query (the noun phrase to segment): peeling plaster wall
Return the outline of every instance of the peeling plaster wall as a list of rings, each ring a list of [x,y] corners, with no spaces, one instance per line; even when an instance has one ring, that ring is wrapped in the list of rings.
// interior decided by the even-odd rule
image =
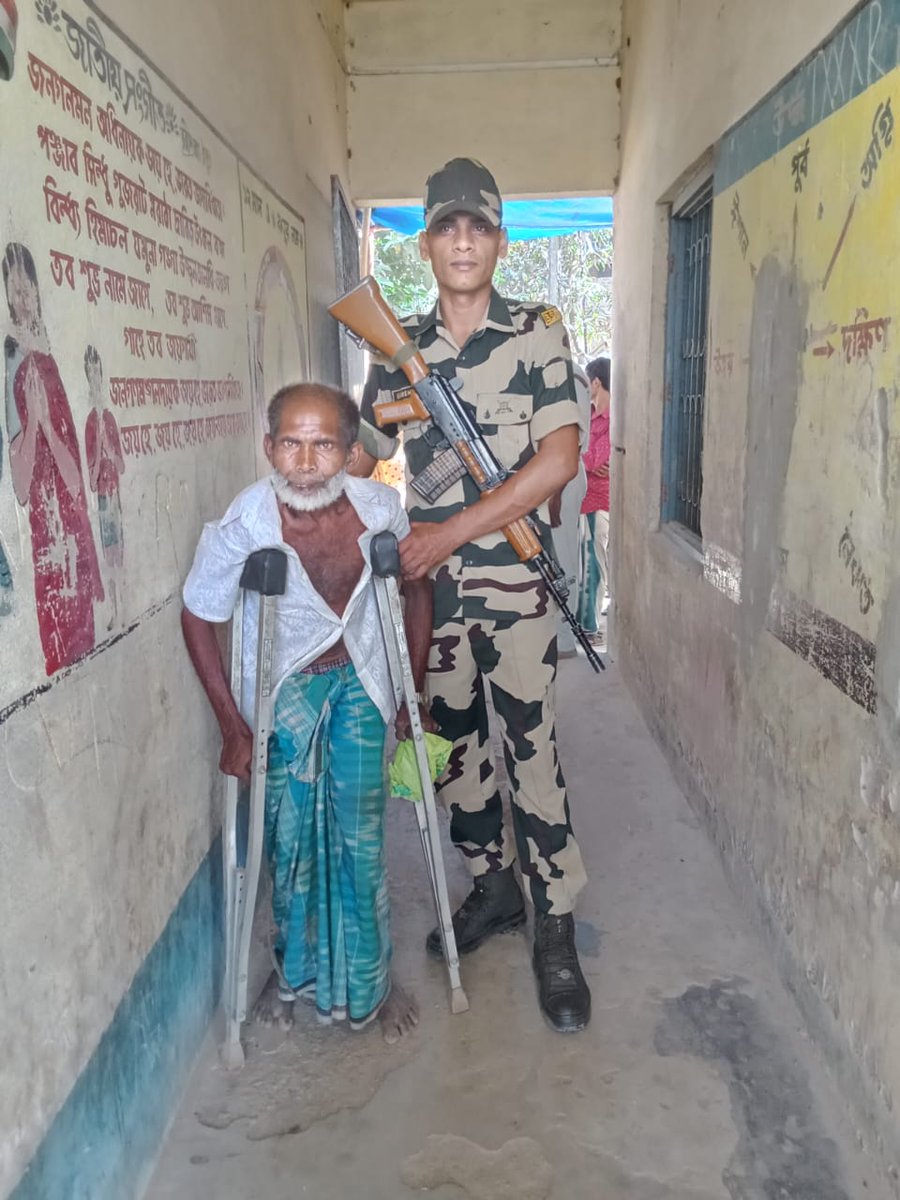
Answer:
[[[889,0],[854,6],[840,0],[809,0],[789,5],[626,0],[623,17],[622,170],[616,201],[616,304],[613,391],[613,540],[617,644],[622,662],[697,809],[704,815],[737,887],[756,910],[810,1024],[855,1111],[862,1139],[897,1179],[900,1145],[893,1109],[900,1088],[900,795],[898,522],[900,470],[896,263],[900,247],[896,214],[900,169],[896,133],[880,146],[872,168],[864,166],[881,103],[900,107],[896,4]],[[669,205],[715,165],[704,444],[701,548],[659,526]]]
[[[123,1197],[135,1188],[211,1014],[220,962],[213,941],[218,927],[219,738],[184,651],[179,627],[180,589],[203,521],[221,513],[234,494],[254,476],[256,434],[181,450],[176,482],[160,457],[156,486],[126,527],[127,583],[119,608],[135,615],[110,633],[96,612],[98,652],[48,677],[34,630],[29,522],[11,491],[8,432],[0,395],[3,462],[0,474],[1,538],[15,567],[13,610],[0,595],[0,649],[3,681],[0,762],[3,832],[0,838],[0,1194],[7,1195],[36,1153],[62,1127],[38,1174],[24,1177],[19,1196]],[[323,308],[335,290],[330,176],[337,173],[347,187],[345,80],[341,63],[343,10],[339,0],[274,0],[251,6],[232,0],[155,1],[120,0],[102,13],[305,224],[310,371],[319,378],[338,379],[337,330]],[[65,354],[65,313],[54,308],[51,336],[81,436],[83,363]],[[0,185],[0,236],[45,217],[26,212],[8,171]],[[27,43],[37,29],[33,4],[19,3],[20,27],[15,86],[28,88]],[[23,127],[34,142],[34,123],[8,107],[12,84],[0,83],[0,131]],[[247,324],[244,312],[232,330],[244,379],[248,368]],[[45,304],[59,305],[43,252],[37,264]],[[76,134],[69,114],[58,110],[59,131]],[[73,321],[93,310],[72,298]],[[134,488],[135,459],[121,483]],[[113,319],[97,308],[96,329]],[[3,294],[0,340],[8,332]],[[85,229],[79,247],[90,258]]]
[[[613,191],[618,167],[618,52],[621,4],[616,0],[570,0],[554,7],[539,0],[503,0],[486,6],[481,0],[459,0],[450,6],[413,0],[351,0],[346,11],[350,172],[353,198],[360,204],[420,199],[427,174],[453,156],[472,155],[489,165],[505,195],[600,194]]]

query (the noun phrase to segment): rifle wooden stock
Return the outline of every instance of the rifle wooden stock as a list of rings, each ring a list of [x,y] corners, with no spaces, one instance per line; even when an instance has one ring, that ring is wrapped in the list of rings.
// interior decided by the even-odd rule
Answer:
[[[366,276],[360,283],[329,306],[328,312],[379,352],[391,360],[412,341],[384,299],[376,281],[372,276]],[[420,353],[417,351],[399,366],[410,383],[414,385],[428,376],[428,367]]]

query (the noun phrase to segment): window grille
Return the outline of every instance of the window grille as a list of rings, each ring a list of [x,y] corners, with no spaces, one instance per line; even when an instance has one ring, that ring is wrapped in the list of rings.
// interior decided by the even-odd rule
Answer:
[[[662,520],[679,524],[701,537],[702,462],[707,353],[708,307],[712,186],[710,181],[672,216],[670,223],[670,271],[667,322],[667,341],[662,496]]]
[[[348,291],[360,281],[360,243],[355,211],[351,209],[346,199],[338,177],[332,174],[332,209],[336,288],[338,295]],[[335,335],[339,349],[342,388],[358,401],[360,397],[365,378],[365,353],[342,333],[337,332],[336,323]]]

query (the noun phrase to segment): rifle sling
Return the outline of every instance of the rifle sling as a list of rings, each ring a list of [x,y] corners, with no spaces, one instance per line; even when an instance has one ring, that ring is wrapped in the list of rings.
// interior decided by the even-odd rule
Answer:
[[[412,339],[403,344],[393,356],[387,359],[395,370],[401,370],[404,365],[411,359],[419,353],[418,345]]]

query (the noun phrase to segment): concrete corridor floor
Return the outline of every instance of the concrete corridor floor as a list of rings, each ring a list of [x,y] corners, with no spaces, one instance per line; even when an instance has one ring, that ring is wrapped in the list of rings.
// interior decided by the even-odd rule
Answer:
[[[765,949],[730,891],[715,852],[677,787],[614,666],[596,680],[582,658],[560,664],[560,739],[575,824],[591,877],[579,906],[578,941],[593,994],[593,1023],[581,1034],[559,1036],[543,1023],[536,1004],[528,937],[521,931],[494,939],[462,962],[471,1011],[449,1016],[442,969],[425,956],[422,942],[434,919],[413,814],[399,801],[391,801],[389,828],[394,935],[399,979],[413,987],[423,1008],[419,1029],[396,1047],[385,1046],[376,1027],[357,1035],[341,1027],[322,1028],[306,1009],[291,1034],[248,1025],[247,1064],[241,1073],[226,1073],[210,1044],[194,1073],[148,1192],[150,1200],[403,1200],[425,1194],[437,1200],[882,1200],[887,1195],[873,1165],[861,1160],[840,1102],[809,1045],[794,1003],[779,982]],[[451,899],[461,899],[467,889],[462,865],[448,852]]]

